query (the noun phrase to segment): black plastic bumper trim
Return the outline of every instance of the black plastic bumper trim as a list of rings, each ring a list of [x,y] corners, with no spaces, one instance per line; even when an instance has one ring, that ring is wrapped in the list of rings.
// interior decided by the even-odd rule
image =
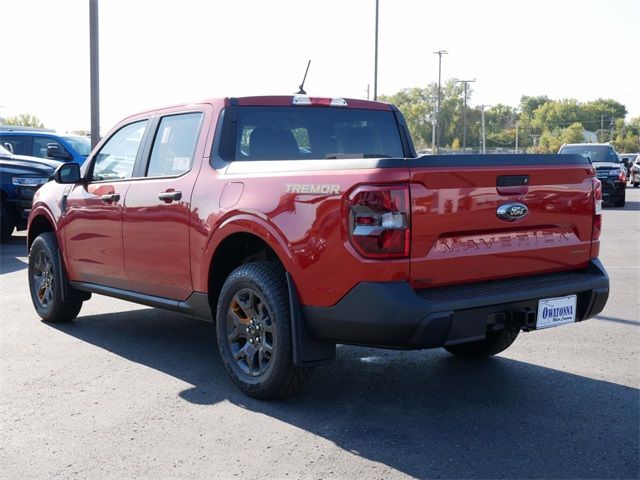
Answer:
[[[578,294],[576,321],[581,321],[594,316],[601,312],[607,301],[609,290],[609,277],[598,259],[591,261],[587,269],[523,277],[510,279],[420,290],[415,292],[407,282],[362,282],[355,287],[333,307],[301,307],[308,330],[315,340],[392,348],[427,348],[484,339],[489,323],[500,317],[506,323],[517,323],[523,312],[537,312],[538,299]]]

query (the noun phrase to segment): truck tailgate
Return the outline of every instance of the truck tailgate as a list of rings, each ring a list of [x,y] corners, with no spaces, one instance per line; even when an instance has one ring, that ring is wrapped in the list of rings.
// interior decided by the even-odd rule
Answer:
[[[586,266],[590,258],[594,208],[592,179],[594,171],[589,161],[577,155],[453,155],[447,156],[421,157],[408,162],[411,175],[411,255],[410,278],[414,289],[582,268]],[[515,203],[522,216],[514,220],[500,218],[497,213],[499,206]]]

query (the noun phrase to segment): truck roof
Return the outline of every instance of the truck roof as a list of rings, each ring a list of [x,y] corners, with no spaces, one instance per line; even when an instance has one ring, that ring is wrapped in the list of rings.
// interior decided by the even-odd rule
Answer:
[[[298,94],[294,95],[268,96],[253,96],[233,98],[233,97],[224,99],[229,104],[234,104],[246,106],[282,106],[305,105],[330,106],[332,100],[337,102],[333,106],[364,109],[389,110],[395,110],[394,106],[388,103],[368,100],[339,97],[320,97]],[[302,102],[294,103],[294,99],[303,100]]]
[[[337,108],[350,108],[380,110],[389,110],[394,111],[398,109],[392,104],[384,102],[340,97],[320,97],[305,95],[266,95],[264,96],[228,97],[215,97],[207,98],[199,102],[188,102],[176,104],[140,111],[128,116],[128,117],[135,116],[158,110],[191,106],[199,103],[222,104],[226,106],[236,105],[247,106],[294,106],[294,98],[308,98],[311,105],[322,106],[333,106]],[[331,105],[332,100],[343,101],[347,104],[337,104]],[[306,103],[297,103],[302,107]]]

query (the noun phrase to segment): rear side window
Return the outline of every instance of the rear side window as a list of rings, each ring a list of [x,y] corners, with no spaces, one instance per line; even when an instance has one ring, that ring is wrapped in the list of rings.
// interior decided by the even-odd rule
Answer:
[[[315,107],[245,107],[241,106],[229,115],[225,115],[225,131],[222,136],[223,142],[233,142],[233,144],[221,145],[220,154],[226,160],[285,160],[394,157],[399,158],[404,157],[398,126],[393,112],[376,110]]]
[[[5,142],[11,145],[12,152],[17,155],[31,155],[31,144],[32,146],[31,137],[26,136],[10,135],[4,136],[0,134],[0,140],[4,146]]]
[[[190,170],[200,127],[202,117],[202,113],[191,113],[162,117],[154,142],[148,167],[147,176],[175,176],[180,175]]]
[[[110,137],[97,155],[93,170],[93,180],[119,180],[131,178],[136,159],[145,130],[147,124],[147,120],[142,120],[123,127]]]

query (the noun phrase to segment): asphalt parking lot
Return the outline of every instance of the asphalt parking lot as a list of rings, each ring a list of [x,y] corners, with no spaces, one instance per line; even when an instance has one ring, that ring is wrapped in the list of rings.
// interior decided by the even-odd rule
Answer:
[[[28,295],[24,236],[16,236],[2,248],[0,266],[0,477],[4,479],[51,478],[314,478],[640,478],[639,450],[640,406],[640,189],[627,189],[627,207],[605,209],[601,257],[610,274],[612,291],[607,307],[596,320],[523,335],[501,356],[478,362],[462,361],[441,350],[400,352],[340,346],[337,361],[316,371],[306,390],[292,399],[264,403],[244,396],[230,383],[218,357],[213,326],[190,318],[95,295],[75,322],[63,326],[40,323]]]

